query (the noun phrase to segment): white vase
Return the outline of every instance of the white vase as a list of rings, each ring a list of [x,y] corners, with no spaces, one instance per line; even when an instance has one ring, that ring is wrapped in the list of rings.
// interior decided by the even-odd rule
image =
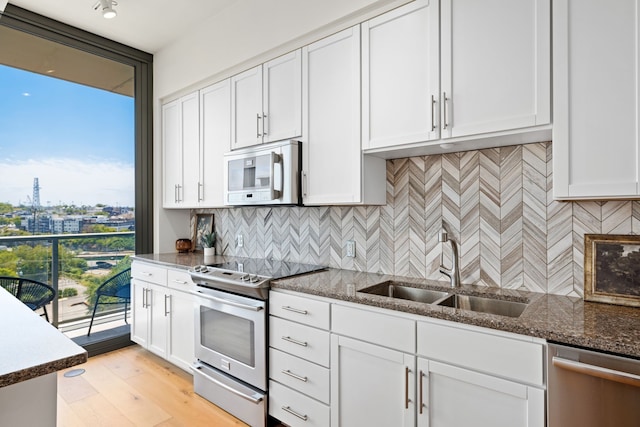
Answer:
[[[211,256],[215,255],[215,247],[205,247],[203,248],[204,252],[204,256]]]

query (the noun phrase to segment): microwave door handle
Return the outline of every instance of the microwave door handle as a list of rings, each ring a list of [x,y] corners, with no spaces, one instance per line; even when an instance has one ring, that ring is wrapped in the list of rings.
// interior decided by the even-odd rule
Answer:
[[[270,153],[271,158],[270,173],[271,195],[271,199],[274,200],[282,198],[283,186],[284,186],[283,167],[282,157],[274,152]],[[275,167],[276,163],[279,164],[279,172],[280,177],[278,187],[276,187],[275,180]]]

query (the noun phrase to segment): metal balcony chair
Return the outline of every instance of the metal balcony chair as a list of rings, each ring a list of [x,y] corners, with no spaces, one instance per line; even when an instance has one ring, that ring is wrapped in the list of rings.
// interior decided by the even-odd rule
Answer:
[[[42,308],[44,311],[44,315],[47,321],[49,321],[46,305],[50,303],[54,298],[56,294],[55,290],[49,285],[34,280],[18,277],[12,277],[4,276],[0,278],[0,285],[9,292],[34,311]]]
[[[129,268],[121,272],[110,278],[99,286],[96,291],[96,297],[90,324],[87,335],[90,336],[91,329],[93,324],[95,315],[99,304],[119,304],[124,303],[124,320],[127,324],[127,306],[131,299],[130,292],[131,269]],[[101,298],[108,298],[104,301],[101,301]]]

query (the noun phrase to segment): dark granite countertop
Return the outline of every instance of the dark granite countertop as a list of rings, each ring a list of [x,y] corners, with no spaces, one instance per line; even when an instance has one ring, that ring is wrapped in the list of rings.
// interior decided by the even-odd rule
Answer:
[[[629,356],[640,359],[640,308],[625,307],[600,303],[585,302],[580,298],[476,286],[461,286],[459,292],[474,295],[490,295],[495,298],[519,301],[527,300],[529,304],[523,313],[517,318],[475,312],[356,292],[367,287],[388,280],[410,283],[414,286],[447,291],[451,290],[445,282],[335,269],[329,269],[322,272],[273,281],[270,286],[274,289],[283,289],[388,309],[542,338],[553,342]],[[135,255],[135,259],[157,263],[170,267],[187,268],[198,264],[219,262],[235,259],[228,256],[218,256],[205,260],[202,254],[196,252],[183,254],[173,253],[163,254]]]
[[[87,352],[33,311],[6,291],[0,287],[0,322],[3,326],[0,330],[0,342],[2,346],[0,353],[0,387],[7,386],[74,366],[87,361]]]

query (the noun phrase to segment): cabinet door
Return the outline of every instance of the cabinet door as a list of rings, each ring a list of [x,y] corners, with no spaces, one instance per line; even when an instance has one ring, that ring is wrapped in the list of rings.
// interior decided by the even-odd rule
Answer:
[[[180,97],[181,111],[181,128],[182,150],[183,187],[180,202],[183,207],[197,207],[199,199],[199,189],[202,182],[201,175],[199,125],[199,97],[197,92],[181,98]]]
[[[169,361],[187,371],[195,359],[195,345],[194,341],[195,329],[195,306],[194,299],[191,294],[174,290],[170,290],[169,294],[168,305],[169,319],[167,357]]]
[[[554,117],[553,134],[553,160],[554,198],[613,198],[635,196],[639,194],[638,182],[639,146],[638,134],[639,94],[639,33],[640,10],[636,1],[616,2],[615,6],[591,0],[553,0]]]
[[[162,129],[163,151],[163,170],[164,174],[163,191],[163,201],[164,207],[176,207],[178,204],[183,183],[182,174],[182,157],[181,116],[180,101],[176,100],[162,106]]]
[[[302,131],[302,88],[301,49],[290,53],[263,64],[263,96],[263,142],[270,142],[301,137]]]
[[[236,149],[250,146],[262,143],[263,122],[262,97],[262,66],[258,66],[232,77],[231,78],[231,112],[232,128],[231,132],[232,142],[232,149]]]
[[[362,133],[363,149],[385,147],[427,141],[439,138],[438,114],[439,106],[439,3],[427,0],[418,0],[373,19],[362,24]]]
[[[542,125],[550,123],[550,0],[441,0],[441,118],[442,138],[462,136]]]
[[[483,427],[545,427],[545,412],[544,391],[524,385],[418,357],[418,394],[417,399],[419,427],[466,427],[470,426]]]
[[[148,344],[147,349],[166,359],[167,357],[167,333],[169,297],[164,287],[160,287],[155,285],[147,284],[148,291],[147,296],[147,304],[149,312],[149,321]]]
[[[201,154],[202,184],[199,197],[200,207],[224,207],[224,154],[230,151],[231,147],[231,92],[230,79],[223,81],[201,90],[200,95],[201,132],[202,148]]]
[[[401,352],[336,335],[331,335],[331,424],[335,426],[379,426],[383,427],[394,426],[415,426],[415,357]]]
[[[362,172],[362,159],[360,139],[360,28],[356,26],[319,41],[303,48],[303,124],[304,141],[303,148],[303,197],[305,205],[322,204],[360,203],[361,199]]]
[[[149,315],[147,305],[147,297],[148,293],[144,282],[142,282],[132,277],[131,282],[131,295],[132,299],[131,303],[132,311],[131,336],[131,340],[146,348],[147,347],[148,337]]]

